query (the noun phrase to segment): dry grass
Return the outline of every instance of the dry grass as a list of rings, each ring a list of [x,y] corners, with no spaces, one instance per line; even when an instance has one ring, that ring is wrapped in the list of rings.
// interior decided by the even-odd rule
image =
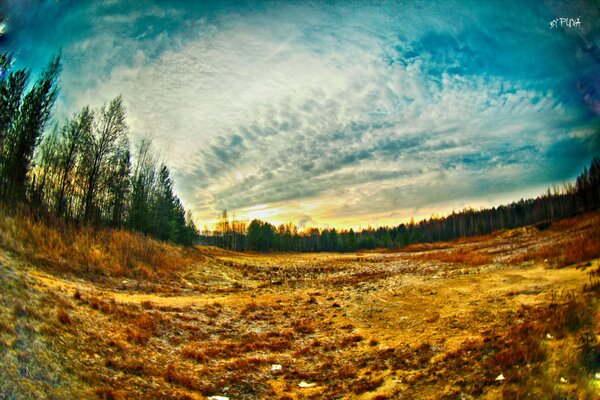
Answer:
[[[134,277],[155,286],[171,278],[163,276],[180,271],[177,264],[197,261],[195,254],[120,231],[81,231],[82,238],[66,228],[55,229],[56,237],[48,245],[40,238],[54,231],[30,219],[19,228],[19,218],[0,217],[0,241],[11,253],[0,248],[0,354],[6,367],[0,370],[0,398],[200,398],[217,395],[238,399],[277,398],[288,399],[355,398],[376,399],[421,398],[599,398],[589,380],[600,367],[600,351],[595,334],[600,326],[597,296],[598,284],[588,281],[587,272],[573,268],[546,270],[537,265],[506,266],[496,260],[511,257],[528,245],[546,246],[558,239],[593,237],[594,224],[569,223],[527,236],[491,236],[480,242],[439,244],[436,250],[406,253],[314,254],[244,254],[204,248],[197,251],[209,261],[195,265],[185,278],[211,279],[218,273],[237,273],[243,284],[207,289],[199,279],[193,283],[203,291],[175,291],[184,281],[170,281],[175,295],[132,292],[119,279],[98,283],[66,274]],[[588,282],[587,292],[561,293],[562,288],[580,289]],[[498,265],[487,271],[477,266],[495,261]],[[57,277],[28,270],[40,266]],[[507,378],[502,383],[494,380],[501,372]],[[298,385],[303,381],[315,385],[304,389]],[[471,270],[472,274],[456,274],[457,269]],[[569,385],[560,385],[560,377],[567,378]],[[77,272],[87,262],[88,272]],[[120,272],[110,265],[118,262]],[[573,253],[580,258],[588,253]]]
[[[555,296],[550,303],[533,306],[523,306],[515,314],[509,314],[505,327],[486,331],[480,341],[466,341],[461,348],[446,354],[436,365],[456,377],[460,374],[460,381],[468,385],[463,387],[471,396],[480,397],[490,388],[501,388],[501,398],[581,398],[586,399],[597,398],[588,377],[594,373],[600,365],[600,346],[595,336],[587,334],[593,327],[593,318],[598,307],[597,301],[594,297],[577,294]],[[566,377],[569,382],[578,382],[577,386],[556,385]],[[495,378],[502,373],[506,381],[498,382]],[[554,356],[554,351],[561,355]]]
[[[490,255],[474,249],[466,247],[463,247],[455,250],[443,251],[436,251],[428,252],[416,255],[415,257],[423,261],[433,261],[471,266],[478,266],[492,263],[494,258]]]
[[[600,224],[597,223],[592,225],[587,229],[579,229],[578,225],[586,224],[586,220],[576,219],[570,219],[556,223],[553,228],[569,228],[569,233],[564,239],[529,249],[527,252],[517,255],[511,259],[511,264],[517,264],[529,261],[544,261],[556,267],[562,267],[591,260],[600,256]]]
[[[391,250],[378,250],[374,252],[390,253],[407,252],[418,252],[448,249],[458,246],[456,245],[478,243],[490,240],[502,235],[504,231],[498,231],[485,235],[464,237],[452,240],[452,241],[428,243],[419,243],[407,245],[399,249]]]
[[[147,281],[163,281],[171,279],[174,274],[194,262],[198,256],[194,250],[168,244],[125,230],[81,228],[69,227],[59,222],[53,226],[28,215],[11,215],[0,209],[0,245],[25,256],[37,264],[45,267],[54,272],[66,272],[89,277],[123,277],[139,279]]]

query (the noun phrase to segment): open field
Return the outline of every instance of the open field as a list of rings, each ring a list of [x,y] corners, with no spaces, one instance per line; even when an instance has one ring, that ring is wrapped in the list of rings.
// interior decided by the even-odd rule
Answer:
[[[600,398],[600,386],[594,376],[600,369],[598,289],[600,213],[558,223],[544,230],[525,228],[447,243],[415,246],[402,250],[345,254],[270,254],[236,253],[214,248],[155,248],[132,235],[126,242],[138,243],[133,255],[124,256],[118,268],[104,270],[102,266],[119,258],[116,250],[104,261],[103,241],[91,239],[96,256],[80,249],[74,266],[68,263],[76,238],[62,244],[60,235],[42,235],[57,242],[51,247],[35,236],[36,223],[17,223],[4,216],[0,239],[0,355],[4,363],[0,375],[0,398],[164,398],[203,399],[209,396],[224,396],[234,399],[323,399]],[[92,270],[77,267],[96,259]],[[61,248],[60,258],[52,254]],[[119,234],[109,240],[119,242]]]

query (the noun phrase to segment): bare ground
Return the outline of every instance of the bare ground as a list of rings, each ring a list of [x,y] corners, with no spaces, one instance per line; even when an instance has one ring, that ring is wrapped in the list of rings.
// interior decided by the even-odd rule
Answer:
[[[600,321],[595,290],[591,273],[599,268],[597,259],[557,269],[553,259],[522,257],[549,246],[560,246],[575,234],[597,227],[600,217],[595,215],[539,231],[533,227],[501,232],[486,237],[400,250],[346,254],[266,254],[236,253],[214,248],[200,248],[196,263],[179,273],[166,287],[129,279],[115,279],[100,284],[70,275],[60,275],[31,264],[7,250],[0,250],[1,304],[0,351],[5,367],[0,374],[0,398],[182,398],[201,399],[217,395],[237,399],[279,398],[297,399],[530,398],[600,398],[595,378]]]

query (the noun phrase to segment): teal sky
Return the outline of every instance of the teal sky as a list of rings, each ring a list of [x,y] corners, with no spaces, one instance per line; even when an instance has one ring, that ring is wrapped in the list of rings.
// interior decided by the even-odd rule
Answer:
[[[60,122],[84,105],[97,106],[117,95],[123,94],[133,143],[148,135],[172,169],[180,197],[201,225],[212,222],[223,207],[247,219],[258,217],[277,223],[290,221],[302,225],[351,227],[390,224],[473,206],[490,206],[539,194],[549,186],[572,180],[600,149],[600,9],[595,1],[448,1],[441,5],[426,1],[261,2],[117,1],[41,1],[9,0],[0,5],[0,50],[14,54],[17,66],[31,67],[34,75],[60,50],[62,57],[61,91],[54,118]],[[579,18],[579,26],[550,26],[555,18]]]

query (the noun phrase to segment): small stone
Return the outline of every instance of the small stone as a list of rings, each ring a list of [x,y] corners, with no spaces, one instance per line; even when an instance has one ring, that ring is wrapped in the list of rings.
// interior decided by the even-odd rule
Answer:
[[[501,381],[505,380],[505,376],[504,378],[503,374],[498,375],[495,379],[495,381]]]
[[[274,364],[272,365],[271,366],[271,371],[278,371],[282,370],[282,365],[278,364]]]
[[[304,381],[302,381],[297,385],[301,388],[310,388],[315,386],[317,384],[313,383],[308,383]]]
[[[560,377],[560,383],[564,384],[568,382],[564,377]]]

